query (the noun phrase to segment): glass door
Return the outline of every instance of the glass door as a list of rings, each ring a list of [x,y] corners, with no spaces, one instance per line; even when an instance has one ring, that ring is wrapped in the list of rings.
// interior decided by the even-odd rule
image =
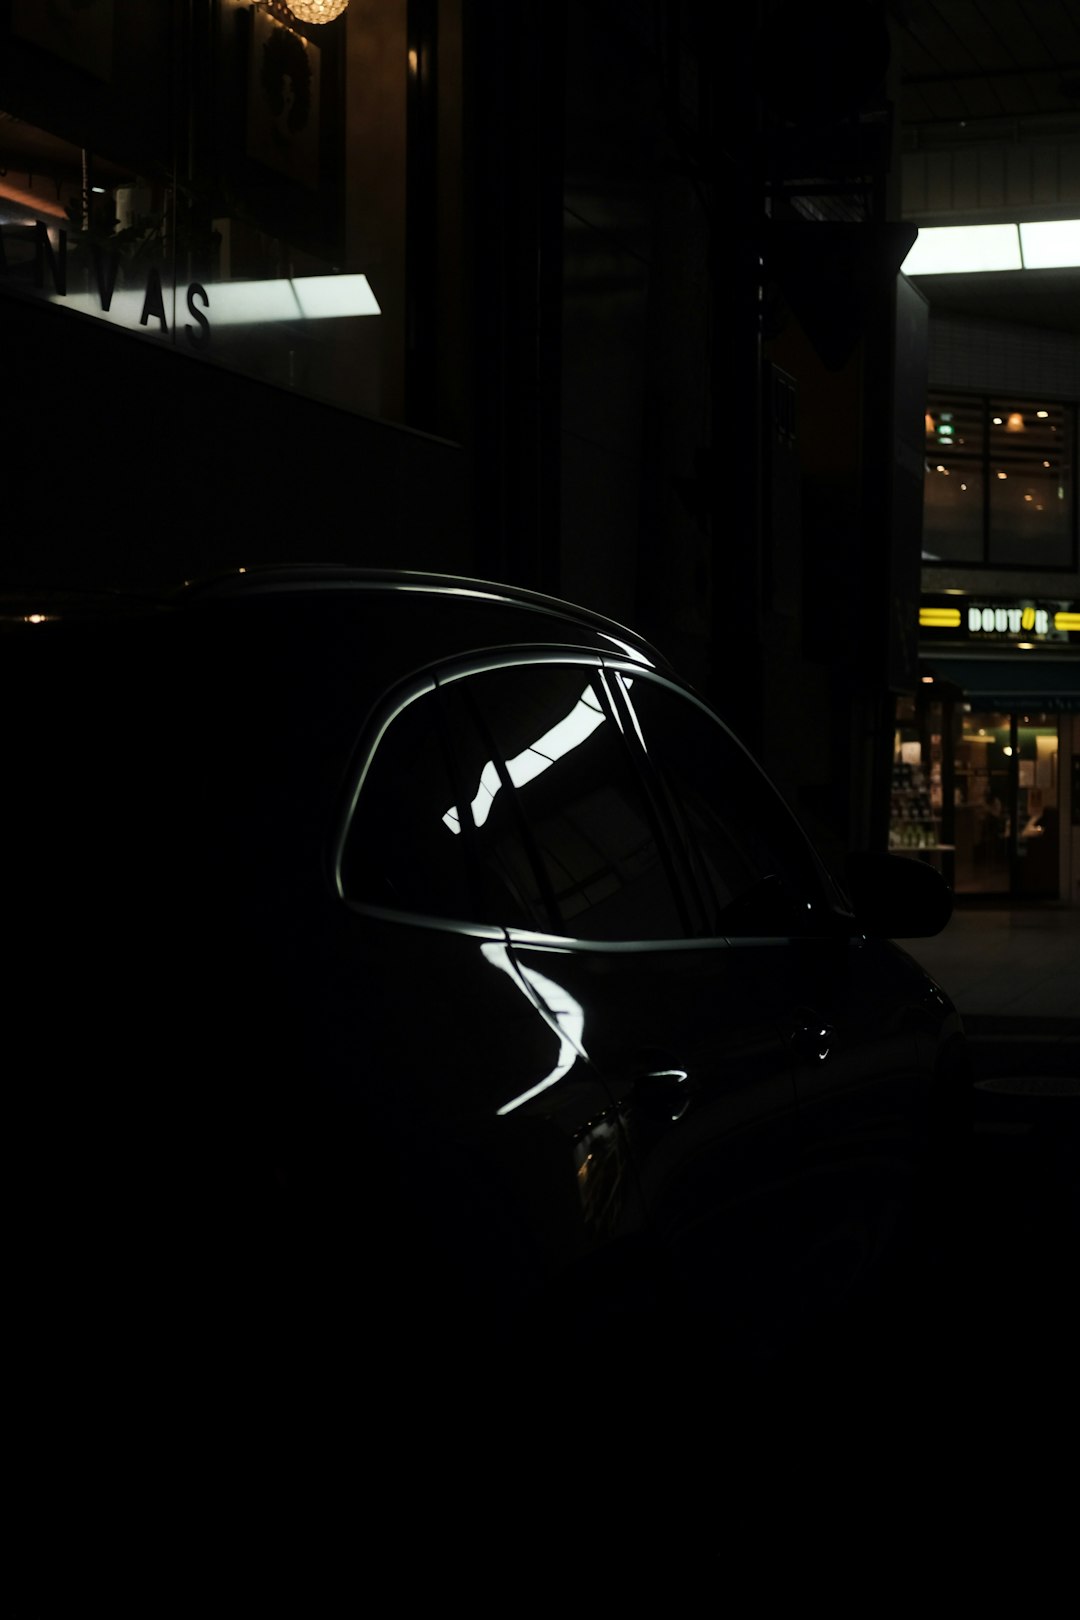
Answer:
[[[1058,775],[1058,730],[1055,716],[1042,713],[1028,713],[1014,717],[1016,727],[1017,795],[1015,870],[1015,893],[1022,895],[1057,897],[1059,890]]]
[[[1002,712],[971,711],[963,714],[955,761],[954,805],[956,850],[955,893],[1010,895],[1012,884],[1011,840],[1014,823],[1013,815],[1015,764],[1012,717]]]
[[[1058,787],[1058,732],[1056,716],[1044,713],[1008,713],[973,710],[964,714],[956,754],[954,798],[957,894],[1055,898],[1059,892]]]

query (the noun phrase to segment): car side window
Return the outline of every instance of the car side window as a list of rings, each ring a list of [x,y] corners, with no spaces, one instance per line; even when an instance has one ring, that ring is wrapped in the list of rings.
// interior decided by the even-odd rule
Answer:
[[[444,812],[457,797],[438,692],[430,691],[410,702],[390,720],[377,744],[362,783],[341,854],[340,881],[346,899],[416,914],[463,921],[478,920],[481,908],[467,854],[456,827],[447,823]]]
[[[455,751],[467,786],[452,808],[487,877],[505,887],[520,912],[507,905],[499,921],[596,940],[683,938],[688,931],[668,851],[632,758],[621,714],[614,706],[603,674],[591,665],[538,663],[497,668],[453,681],[445,691],[455,713]],[[464,746],[470,730],[480,746]]]
[[[684,836],[687,858],[704,890],[705,931],[718,933],[803,932],[815,927],[827,907],[811,847],[775,789],[723,725],[694,699],[649,676],[613,676]]]

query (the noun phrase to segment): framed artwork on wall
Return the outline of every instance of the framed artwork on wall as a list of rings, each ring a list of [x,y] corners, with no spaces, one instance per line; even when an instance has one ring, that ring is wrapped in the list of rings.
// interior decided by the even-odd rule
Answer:
[[[253,16],[248,84],[247,156],[306,186],[316,188],[319,181],[320,50],[258,7]]]

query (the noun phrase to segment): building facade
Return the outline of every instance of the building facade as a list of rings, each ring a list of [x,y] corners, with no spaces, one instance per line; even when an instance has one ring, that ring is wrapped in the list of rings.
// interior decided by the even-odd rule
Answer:
[[[1075,260],[1044,268],[1020,258],[1016,269],[932,273],[915,278],[930,302],[927,392],[919,686],[898,700],[890,842],[921,849],[946,872],[960,896],[1002,905],[1026,900],[1080,906],[1080,564],[1076,478],[1080,400],[1080,327],[1075,316]],[[1048,122],[1021,147],[1014,131],[982,147],[976,163],[960,132],[907,160],[904,208],[928,230],[999,225],[1021,233],[1033,221],[1065,222],[1080,214],[1080,140]]]
[[[915,229],[899,221],[895,66],[881,7],[838,8],[807,26],[805,6],[774,0],[729,15],[704,0],[353,0],[316,7],[311,0],[5,0],[0,7],[0,320],[10,475],[0,579],[6,587],[154,585],[257,562],[333,562],[466,573],[541,588],[633,624],[660,645],[756,750],[839,870],[846,849],[887,843],[895,702],[916,687],[927,300],[897,273]]]

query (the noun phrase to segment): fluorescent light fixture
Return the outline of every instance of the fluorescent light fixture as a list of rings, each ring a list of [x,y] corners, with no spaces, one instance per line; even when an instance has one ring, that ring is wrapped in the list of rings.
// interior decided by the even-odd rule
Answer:
[[[1025,269],[1080,267],[1080,220],[1064,220],[1020,224],[1019,231]]]
[[[901,268],[906,275],[921,275],[1052,268],[1080,267],[1080,219],[1015,224],[1011,223],[973,226],[935,227],[922,229]]]
[[[937,274],[1016,270],[1023,269],[1018,229],[1014,223],[990,225],[920,229],[917,239],[901,267],[904,274],[911,276]]]

